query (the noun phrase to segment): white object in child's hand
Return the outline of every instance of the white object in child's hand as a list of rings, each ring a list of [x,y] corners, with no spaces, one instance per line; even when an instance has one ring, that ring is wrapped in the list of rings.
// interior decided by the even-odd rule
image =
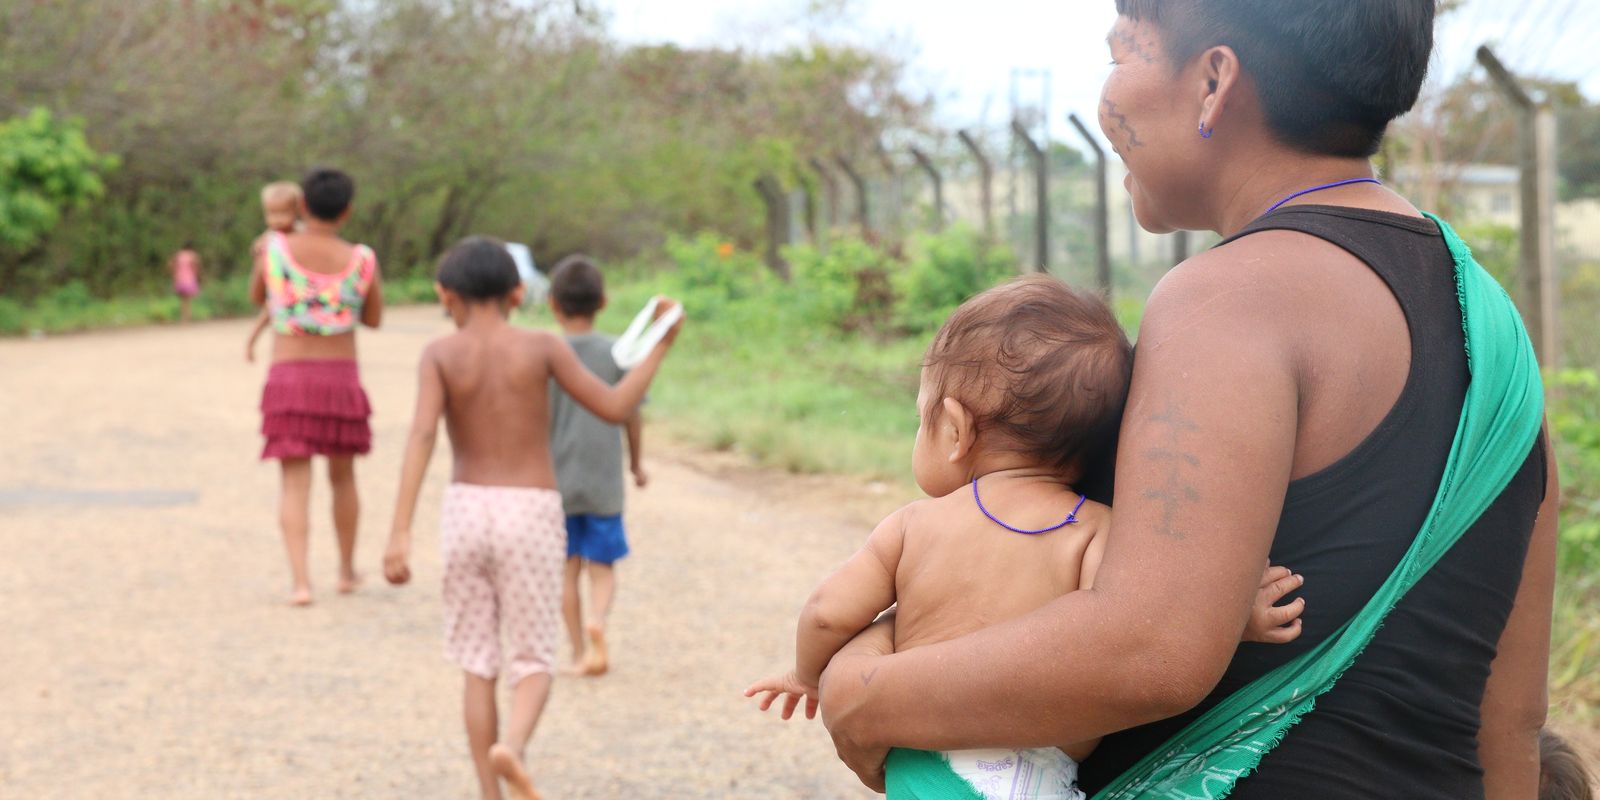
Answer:
[[[619,368],[631,369],[644,361],[666,335],[684,316],[682,303],[677,303],[652,324],[651,320],[661,301],[660,296],[650,300],[612,347],[612,355]]]
[[[525,287],[523,307],[530,307],[543,303],[548,292],[549,280],[537,270],[529,247],[519,243],[506,243],[505,247],[515,263],[521,280]]]

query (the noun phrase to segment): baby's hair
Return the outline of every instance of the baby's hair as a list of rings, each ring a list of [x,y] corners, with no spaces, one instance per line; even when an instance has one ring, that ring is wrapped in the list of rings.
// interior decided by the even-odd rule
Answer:
[[[1566,742],[1547,728],[1540,732],[1539,742],[1540,772],[1539,800],[1593,800],[1593,791],[1589,772],[1577,752]]]
[[[319,167],[308,172],[301,181],[301,190],[305,199],[307,212],[313,217],[324,222],[334,222],[349,209],[355,194],[355,183],[349,175],[336,169]]]
[[[265,185],[260,192],[260,202],[264,209],[278,204],[287,202],[298,203],[303,195],[300,185],[289,181],[278,181]]]
[[[603,305],[605,297],[604,281],[602,273],[589,257],[581,254],[574,254],[563,259],[552,269],[550,292],[556,305],[564,315],[571,317],[593,317]]]
[[[955,398],[973,413],[979,438],[990,437],[988,445],[1024,454],[1077,479],[1091,465],[1097,466],[1116,441],[1131,379],[1133,348],[1105,302],[1098,295],[1076,290],[1051,277],[1038,275],[1020,278],[980,294],[963,304],[944,324],[927,351],[924,362],[931,391],[923,412],[928,421],[936,420],[944,398]]]
[[[504,298],[513,292],[521,282],[515,263],[503,242],[489,237],[474,236],[463,239],[450,248],[440,259],[437,274],[438,284],[470,302],[480,302]]]

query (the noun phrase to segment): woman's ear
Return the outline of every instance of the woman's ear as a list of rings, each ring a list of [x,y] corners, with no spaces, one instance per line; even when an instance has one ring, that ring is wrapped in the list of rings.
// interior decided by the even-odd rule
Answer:
[[[1237,53],[1230,47],[1224,45],[1211,48],[1200,56],[1200,133],[1206,139],[1221,124],[1225,116],[1229,99],[1240,84],[1243,75]]]
[[[964,460],[970,455],[975,441],[976,429],[974,417],[964,405],[955,399],[947,397],[942,402],[943,414],[939,421],[940,449],[946,452],[950,463],[958,463]]]

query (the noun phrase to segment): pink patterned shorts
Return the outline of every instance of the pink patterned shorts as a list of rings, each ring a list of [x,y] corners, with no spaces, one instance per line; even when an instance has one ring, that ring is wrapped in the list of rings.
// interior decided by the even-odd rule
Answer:
[[[552,671],[559,636],[566,540],[560,493],[545,489],[490,487],[453,483],[446,490],[441,513],[441,542],[444,563],[445,657],[470,673],[488,679],[496,678],[504,661],[509,684],[514,685],[529,676]]]

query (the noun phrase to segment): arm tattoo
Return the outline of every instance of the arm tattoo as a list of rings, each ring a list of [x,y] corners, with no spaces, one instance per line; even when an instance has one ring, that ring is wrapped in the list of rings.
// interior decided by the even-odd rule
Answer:
[[[1137,57],[1147,64],[1156,64],[1156,58],[1145,44],[1139,40],[1130,32],[1124,30],[1114,32],[1115,37],[1122,43],[1129,53]]]
[[[1116,103],[1109,100],[1102,100],[1102,107],[1106,118],[1116,123],[1116,129],[1124,135],[1126,140],[1125,147],[1130,150],[1144,146],[1144,142],[1140,140],[1137,132],[1125,114],[1121,113]]]
[[[1174,404],[1170,402],[1163,412],[1150,419],[1165,430],[1165,442],[1146,451],[1145,455],[1152,460],[1165,465],[1168,470],[1159,488],[1147,489],[1142,497],[1160,505],[1161,513],[1157,532],[1174,539],[1184,539],[1186,535],[1178,528],[1185,508],[1200,502],[1199,492],[1185,476],[1185,471],[1199,469],[1199,458],[1189,450],[1185,440],[1199,427]]]

